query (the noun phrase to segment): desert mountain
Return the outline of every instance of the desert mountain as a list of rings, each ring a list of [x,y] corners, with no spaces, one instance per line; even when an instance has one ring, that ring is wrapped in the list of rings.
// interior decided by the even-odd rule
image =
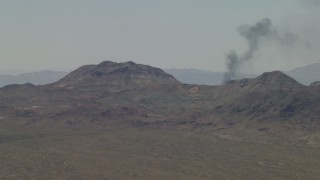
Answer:
[[[181,83],[172,76],[166,73],[160,69],[145,65],[137,64],[131,61],[124,63],[116,63],[109,61],[105,61],[97,65],[89,65],[83,66],[77,69],[66,76],[53,85],[63,87],[67,86],[71,87],[92,86],[104,85],[115,87],[143,87],[161,85],[176,85]]]
[[[80,127],[84,126],[101,127],[119,124],[148,127],[177,127],[193,129],[206,129],[223,131],[235,130],[245,132],[257,132],[261,129],[269,133],[282,134],[291,130],[294,134],[305,133],[311,133],[320,128],[320,96],[319,89],[314,86],[306,86],[302,85],[290,77],[279,71],[265,73],[256,78],[231,81],[227,85],[213,86],[206,86],[182,84],[172,76],[157,68],[145,65],[136,64],[132,62],[118,63],[107,61],[96,65],[87,65],[79,68],[60,80],[52,84],[41,86],[37,86],[29,84],[19,85],[11,85],[0,89],[0,116],[4,122],[9,124],[13,123],[12,119],[18,120],[19,124],[29,126],[45,128],[64,127]]]
[[[249,90],[254,90],[258,88],[267,89],[284,89],[282,88],[291,89],[295,89],[303,87],[303,85],[287,75],[279,71],[275,71],[271,72],[268,72],[264,73],[256,78],[248,79],[234,80],[227,83],[231,85],[244,88],[245,87],[251,89]]]
[[[320,89],[318,85],[304,86],[279,71],[265,73],[256,78],[231,81],[227,85],[211,86],[183,84],[161,70],[150,66],[136,64],[132,62],[121,63],[103,62],[97,65],[84,66],[74,71],[55,83],[44,85],[23,84],[19,85],[10,85],[0,88],[0,156],[1,160],[0,179],[129,179],[181,179],[222,179],[238,177],[242,179],[258,179],[262,177],[272,178],[281,175],[280,179],[292,179],[303,177],[314,179],[319,176],[320,118]],[[173,176],[167,173],[171,170],[182,176]],[[161,170],[164,176],[157,174]],[[146,175],[141,178],[140,174]]]
[[[224,79],[224,72],[218,72],[206,71],[195,69],[166,69],[165,71],[171,74],[175,77],[180,81],[184,83],[191,84],[214,85],[221,85]],[[293,78],[300,83],[304,85],[309,85],[314,82],[320,80],[320,63],[314,63],[316,64],[312,64],[294,69],[290,71],[284,72],[286,74]],[[250,74],[240,73],[236,76],[240,78],[237,79],[249,78],[253,78],[259,76],[256,74]]]
[[[6,74],[7,70],[0,70],[0,87],[11,84],[20,84],[31,83],[37,85],[42,85],[52,83],[57,81],[69,73],[66,72],[58,71],[44,71],[28,73],[24,73],[17,75],[12,75]],[[189,84],[208,85],[221,85],[224,79],[224,72],[216,72],[206,71],[195,69],[165,69],[164,71],[174,76],[178,80],[183,83]],[[296,80],[300,83],[305,85],[309,85],[315,81],[319,81],[320,73],[320,68],[319,63],[309,65],[297,68],[291,71],[286,72],[284,73],[288,75]],[[253,78],[259,76],[255,74],[250,74],[240,73],[236,76],[240,77],[237,79],[249,78]],[[14,73],[18,74],[18,71]]]

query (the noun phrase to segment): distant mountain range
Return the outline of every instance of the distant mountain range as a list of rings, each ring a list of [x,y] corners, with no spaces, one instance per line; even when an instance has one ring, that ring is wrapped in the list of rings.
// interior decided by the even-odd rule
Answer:
[[[219,85],[223,82],[224,76],[224,72],[220,72],[204,71],[196,69],[165,69],[166,72],[173,75],[175,77],[180,81],[184,83],[191,84],[214,85]],[[311,64],[306,66],[300,67],[290,71],[284,73],[288,75],[304,85],[309,85],[314,82],[316,81],[320,81],[320,63],[314,63],[316,64]],[[251,74],[242,73],[238,74],[238,79],[245,78],[253,78],[259,76],[256,74]]]
[[[59,80],[68,74],[68,72],[60,71],[54,71],[48,70],[30,73],[25,73],[17,75],[8,75],[4,70],[2,74],[0,69],[0,87],[2,87],[11,84],[21,84],[30,83],[36,85],[42,85],[52,83]],[[173,68],[171,69],[164,69],[164,71],[174,76],[178,80],[183,83],[189,84],[210,85],[221,85],[223,81],[224,77],[224,72],[205,71],[197,69],[177,69]],[[284,73],[288,75],[296,80],[302,84],[306,85],[310,85],[310,84],[320,80],[320,63],[316,63],[301,67]],[[257,74],[242,73],[238,74],[239,79],[246,78],[254,78],[258,76]]]
[[[56,81],[62,78],[66,75],[68,74],[68,72],[58,71],[44,70],[46,71],[42,71],[30,73],[25,73],[17,75],[12,75],[0,74],[0,87],[2,87],[11,84],[21,84],[30,83],[36,85],[41,85],[51,83]]]
[[[287,126],[291,128],[299,128],[293,132],[300,132],[301,128],[320,129],[319,112],[320,102],[319,85],[305,86],[280,71],[267,72],[255,78],[246,78],[238,80],[233,80],[224,85],[215,86],[184,84],[178,81],[171,75],[158,68],[133,62],[119,63],[106,61],[96,65],[84,65],[73,71],[57,82],[41,86],[36,86],[31,84],[15,85],[9,85],[0,89],[0,117],[7,120],[6,123],[13,123],[13,119],[25,124],[37,127],[50,128],[59,124],[64,127],[75,126],[105,126],[109,123],[124,123],[125,125],[161,127],[165,126],[198,129],[204,128],[216,130],[226,129],[248,129],[252,128],[256,131],[261,128],[267,128],[269,133],[281,134]]]
[[[305,85],[309,85],[314,82],[316,81],[320,81],[320,63],[315,63],[303,67],[297,68],[285,73],[287,74],[295,79],[299,82]]]
[[[107,61],[94,65],[84,65],[73,71],[58,81],[50,84],[38,86],[30,84],[10,85],[0,88],[0,179],[109,179],[172,179],[243,179],[276,179],[318,179],[320,166],[320,87],[318,83],[309,86],[305,86],[280,71],[266,72],[257,77],[230,81],[223,85],[214,86],[185,84],[180,82],[171,75],[158,68],[132,62],[118,63]],[[171,175],[172,172],[184,175],[180,177]],[[162,177],[157,173],[165,173]],[[247,176],[255,173],[259,174],[252,176]],[[146,176],[139,176],[145,172]]]
[[[166,72],[172,75],[176,78],[183,83],[190,84],[210,85],[219,85],[223,83],[225,73],[223,72],[219,72],[205,71],[197,69],[165,69]],[[241,73],[239,74],[238,75],[239,79],[244,78],[253,78],[259,76],[255,74],[249,74]]]

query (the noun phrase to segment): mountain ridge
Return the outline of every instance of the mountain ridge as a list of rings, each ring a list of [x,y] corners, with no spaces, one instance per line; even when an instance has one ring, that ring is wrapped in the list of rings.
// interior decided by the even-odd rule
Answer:
[[[31,83],[37,85],[42,85],[51,83],[55,82],[59,80],[69,73],[65,71],[58,71],[44,70],[46,71],[41,71],[29,73],[26,73],[15,75],[0,74],[0,87],[11,84],[20,84]],[[223,81],[225,72],[220,72],[204,71],[196,69],[176,69],[165,69],[164,71],[174,76],[178,80],[183,83],[189,84],[208,85],[221,85]],[[320,73],[320,63],[316,63],[306,66],[300,67],[290,71],[284,72],[286,74],[305,85],[309,85],[314,82],[319,81]],[[237,75],[238,79],[249,78],[253,78],[259,76],[255,74],[241,74],[241,73]]]
[[[219,72],[207,71],[195,69],[166,69],[167,72],[173,75],[179,80],[184,83],[191,84],[214,85],[219,85],[223,84],[223,83],[225,72]],[[320,80],[320,63],[316,63],[312,64],[296,68],[292,70],[288,71],[283,71],[283,72],[296,80],[300,83],[305,85],[309,85],[314,82]],[[236,78],[238,79],[249,78],[254,78],[258,76],[257,74],[253,74],[240,73],[236,76],[240,78]]]
[[[284,88],[292,89],[295,88],[300,88],[305,86],[301,84],[294,79],[290,77],[284,73],[280,71],[274,71],[272,72],[266,72],[259,76],[255,78],[248,78],[237,80],[233,80],[226,83],[228,84],[241,87],[245,87],[247,86],[252,89],[263,88],[279,88],[277,89]]]
[[[57,82],[48,85],[36,86],[30,84],[18,85],[10,85],[0,89],[0,108],[13,109],[8,113],[0,113],[4,120],[16,119],[28,126],[40,127],[45,129],[58,126],[65,127],[93,127],[108,126],[112,124],[122,124],[136,126],[151,127],[182,128],[199,130],[205,128],[220,132],[220,129],[240,129],[245,132],[260,129],[264,126],[269,126],[269,133],[280,134],[287,132],[286,127],[290,127],[291,131],[306,132],[311,133],[313,129],[320,129],[320,95],[318,86],[304,86],[282,72],[277,71],[264,73],[256,78],[237,80],[231,81],[225,85],[212,86],[188,84],[182,84],[171,76],[160,69],[145,65],[136,64],[132,62],[115,63],[107,61],[96,65],[86,65],[79,68]],[[305,131],[301,130],[306,128],[311,130]],[[12,123],[16,121],[8,121]]]
[[[81,67],[70,73],[66,76],[53,84],[60,87],[69,86],[81,86],[102,85],[106,85],[123,87],[128,86],[133,86],[137,87],[161,85],[178,85],[181,83],[172,76],[166,73],[163,70],[146,65],[137,64],[131,61],[126,62],[122,63],[117,63],[109,61],[104,61],[97,65],[86,65]]]

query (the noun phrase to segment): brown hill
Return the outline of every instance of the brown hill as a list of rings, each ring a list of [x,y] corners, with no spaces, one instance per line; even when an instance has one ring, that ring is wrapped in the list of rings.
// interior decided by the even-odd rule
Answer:
[[[308,124],[310,128],[314,122],[319,123],[320,108],[320,97],[316,89],[302,85],[290,77],[279,71],[275,71],[273,72],[266,72],[256,78],[250,79],[245,79],[232,81],[216,90],[221,95],[215,100],[219,102],[213,114],[217,117],[218,115],[223,119],[232,119],[233,124],[250,122],[246,120],[252,119],[256,122],[268,122],[270,126],[274,123],[283,122],[289,122],[295,124]]]
[[[225,85],[219,86],[202,86],[182,84],[170,75],[165,73],[160,69],[149,66],[136,64],[132,62],[116,63],[107,61],[96,65],[82,66],[57,82],[47,86],[19,85],[13,85],[0,89],[0,104],[3,109],[0,113],[0,117],[5,120],[14,119],[20,119],[20,123],[46,128],[78,126],[85,126],[102,127],[110,124],[122,124],[138,126],[177,127],[192,129],[200,129],[204,128],[214,130],[228,129],[226,130],[238,129],[242,131],[257,130],[268,126],[269,132],[278,133],[286,132],[287,128],[302,131],[312,132],[316,129],[320,129],[320,96],[319,89],[312,86],[303,86],[288,76],[278,71],[263,74],[257,78],[232,81]],[[23,114],[27,114],[24,118]],[[7,121],[11,123],[15,121]]]
[[[279,71],[275,71],[271,72],[268,72],[264,73],[258,77],[257,78],[249,79],[234,80],[229,82],[228,83],[229,86],[245,88],[249,88],[253,90],[258,89],[277,89],[282,88],[291,89],[300,88],[304,86],[292,78],[285,74]]]
[[[159,69],[130,62],[126,63],[104,62],[98,65],[83,66],[56,83],[43,86],[35,86],[31,84],[11,85],[0,89],[0,179],[225,179],[237,177],[241,179],[258,179],[263,176],[269,179],[302,179],[315,179],[319,176],[320,118],[320,88],[316,86],[302,86],[280,72],[265,73],[258,78],[233,81],[223,86],[204,86],[181,84],[172,77]]]
[[[100,85],[112,87],[132,87],[130,88],[139,87],[155,86],[164,85],[169,86],[181,84],[173,76],[166,73],[160,69],[145,65],[137,64],[131,61],[123,63],[117,63],[109,61],[105,61],[97,65],[86,65],[79,68],[69,74],[54,84],[54,86],[59,87],[68,87],[70,88],[75,87],[96,86]]]

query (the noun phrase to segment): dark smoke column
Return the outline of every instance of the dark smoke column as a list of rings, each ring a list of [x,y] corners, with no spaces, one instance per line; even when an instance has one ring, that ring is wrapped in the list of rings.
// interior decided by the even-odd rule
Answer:
[[[270,19],[265,18],[257,23],[253,26],[247,25],[243,25],[238,28],[238,31],[241,36],[247,41],[248,45],[248,50],[242,54],[240,55],[239,55],[234,51],[229,52],[226,57],[226,62],[228,70],[228,71],[225,75],[224,79],[224,83],[226,83],[233,79],[237,78],[237,74],[239,70],[239,69],[244,62],[252,60],[253,57],[255,53],[259,48],[259,43],[260,45],[261,38],[272,36],[276,36],[276,30],[272,29],[272,23]]]
[[[275,27],[273,27],[271,20],[267,18],[265,18],[253,25],[242,25],[237,29],[240,35],[247,41],[248,45],[248,50],[243,53],[239,55],[234,51],[229,52],[226,57],[226,63],[228,71],[225,75],[224,80],[224,84],[232,80],[236,79],[240,69],[244,62],[250,62],[253,58],[255,54],[259,49],[260,45],[263,40],[267,40],[273,43],[276,43],[282,46],[292,46],[298,40],[299,36],[295,34],[289,32],[285,32],[280,34]]]

